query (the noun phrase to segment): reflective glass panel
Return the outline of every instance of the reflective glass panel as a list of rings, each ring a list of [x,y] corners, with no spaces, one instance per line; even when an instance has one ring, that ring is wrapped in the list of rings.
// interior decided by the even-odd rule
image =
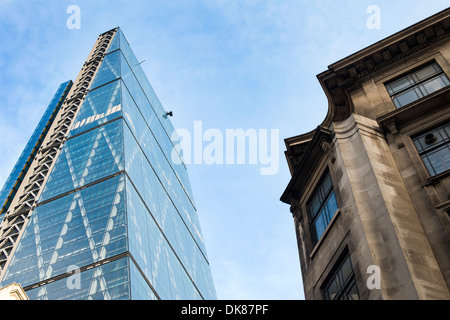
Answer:
[[[152,215],[146,208],[142,200],[132,185],[127,185],[127,195],[129,235],[130,252],[137,262],[140,268],[147,277],[161,299],[202,299],[185,269],[190,266],[183,266],[179,258],[167,238],[167,228],[164,234]],[[172,213],[165,218],[170,219],[175,217]],[[198,248],[192,246],[187,250],[198,250]],[[166,227],[173,227],[170,220]],[[187,242],[185,246],[190,246]]]
[[[433,176],[450,169],[450,123],[447,123],[427,131],[413,138],[413,141],[430,175]]]
[[[316,243],[320,239],[334,215],[337,211],[338,207],[332,184],[330,175],[327,172],[322,179],[319,185],[316,189],[308,205],[308,209],[310,218],[312,232],[313,238],[313,242]]]
[[[73,136],[119,117],[122,115],[121,96],[121,81],[116,81],[89,92],[86,97],[73,123],[69,137]]]
[[[396,107],[399,108],[404,106],[443,88],[450,85],[450,81],[443,71],[437,63],[433,63],[410,73],[398,79],[386,84],[386,88],[392,99]]]
[[[74,265],[82,267],[127,251],[126,205],[125,200],[125,185],[124,176],[121,175],[37,207],[32,214],[5,275],[2,284],[15,282],[19,283],[24,287],[67,272],[67,268]]]
[[[117,31],[114,35],[113,39],[112,39],[108,49],[107,54],[108,54],[118,49],[119,49],[120,45],[120,37],[118,32]]]
[[[16,183],[20,184],[28,169],[31,159],[34,158],[53,120],[72,86],[72,82],[68,81],[60,85],[53,97],[32,135],[24,149],[0,193],[0,210],[15,186],[16,190],[18,189],[18,185]]]
[[[132,285],[131,286],[131,299],[136,300],[159,300],[157,298],[142,274],[136,266],[132,260],[130,266],[130,277]]]
[[[156,219],[161,219],[166,212],[169,206],[174,208],[187,226],[199,247],[206,256],[203,240],[198,219],[197,213],[175,176],[170,166],[161,155],[159,160],[151,164],[127,126],[125,126],[124,130],[126,170],[136,188],[142,196],[148,206],[153,208]],[[144,176],[142,172],[146,173]]]
[[[28,291],[32,299],[97,299],[101,300],[120,299],[215,299],[216,295],[186,169],[183,163],[172,159],[174,143],[170,138],[174,130],[122,32],[118,29],[73,123],[69,134],[49,175],[37,207],[32,214],[5,275],[3,285],[16,281],[27,287],[51,279],[49,283]],[[80,270],[80,286],[73,291],[66,272],[74,266]]]
[[[323,293],[326,300],[359,300],[359,294],[357,289],[355,277],[353,269],[351,262],[350,255],[346,252],[333,269],[325,282],[322,287]]]
[[[124,170],[123,151],[123,137],[122,128],[123,122],[118,120],[90,131],[67,141],[64,145],[51,172],[43,190],[40,201],[42,202],[64,193],[111,175],[120,171]]]
[[[97,267],[92,268],[62,279],[58,280],[37,288],[26,291],[27,296],[32,300],[129,300],[131,296],[130,293],[130,284],[131,278],[129,273],[130,263],[129,258],[127,257],[107,263]]]
[[[106,55],[99,67],[98,71],[89,89],[92,90],[98,87],[114,80],[120,77],[120,57],[121,55],[119,51],[112,52],[114,53]]]

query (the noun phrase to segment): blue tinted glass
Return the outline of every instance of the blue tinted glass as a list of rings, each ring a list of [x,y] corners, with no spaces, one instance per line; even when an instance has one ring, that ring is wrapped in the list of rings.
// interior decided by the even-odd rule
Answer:
[[[131,298],[130,293],[130,284],[131,278],[129,273],[130,263],[129,258],[127,257],[92,268],[66,278],[58,280],[37,288],[29,290],[25,293],[32,300],[127,300]]]
[[[160,102],[143,71],[141,66],[131,49],[121,30],[119,30],[120,38],[120,47],[124,57],[121,63],[122,75],[126,82],[142,114],[149,125],[154,135],[162,146],[164,152],[166,156],[170,156],[175,145],[179,144],[180,139]],[[190,187],[189,180],[187,179],[186,168],[183,163],[178,164],[172,164],[183,185],[186,189],[193,202],[193,198]],[[136,80],[136,83],[129,82]],[[138,92],[141,94],[136,94]]]
[[[109,47],[107,53],[108,54],[118,49],[119,49],[120,45],[120,37],[118,32],[117,31],[114,35],[113,39],[112,39]]]
[[[156,222],[156,225],[162,230],[184,266],[195,280],[197,275],[201,278],[194,282],[203,289],[202,294],[207,295],[209,297],[214,296],[214,292],[208,264],[206,258],[205,248],[201,238],[201,233],[195,222],[196,212],[192,211],[190,215],[184,209],[183,205],[175,200],[171,199],[165,188],[151,167],[139,146],[131,133],[126,126],[124,131],[125,147],[126,171],[131,179],[132,185],[139,190],[140,198],[145,202],[146,208],[151,211],[144,216],[150,218],[150,214]],[[129,200],[137,198],[137,196],[128,195],[128,203],[137,204],[140,200]],[[148,233],[137,231],[129,233],[142,235]],[[143,220],[136,219],[136,221],[142,222]],[[177,208],[183,211],[178,212]]]
[[[88,93],[78,113],[71,130],[69,137],[97,126],[112,120],[122,115],[121,96],[121,81],[116,81],[96,89]]]
[[[127,182],[127,194],[129,238],[130,251],[140,268],[147,277],[161,299],[202,299],[189,276],[193,279],[203,296],[208,299],[215,298],[212,282],[207,271],[209,269],[205,259],[201,255],[198,248],[175,212],[167,212],[159,226],[152,215],[146,208],[142,200],[132,185]],[[175,241],[183,241],[182,244]],[[204,267],[200,267],[203,263]]]
[[[23,287],[67,272],[68,267],[74,265],[81,267],[127,251],[126,207],[125,198],[125,185],[124,176],[120,175],[69,195],[40,206],[35,209],[32,214],[5,275],[2,284],[15,282],[20,283]]]
[[[431,152],[430,152],[423,156],[427,168],[431,175],[435,175],[443,172],[450,169],[450,147],[447,145],[445,145]]]
[[[41,196],[40,202],[42,202],[69,191],[80,187],[123,170],[124,169],[123,156],[122,121],[119,120],[100,127],[69,140],[65,143],[53,169],[50,174]]]
[[[431,175],[436,175],[450,169],[450,125],[447,123],[419,135],[413,138],[414,143],[428,170]]]
[[[126,59],[133,70],[139,65],[139,63],[132,50],[126,38],[121,30],[119,29],[117,33],[117,35],[120,39],[120,49],[122,53]]]
[[[127,120],[131,120],[130,128],[140,130],[140,132],[135,132],[138,136],[145,130],[149,130],[143,125],[140,127],[136,126],[137,122],[142,122],[139,116],[142,116],[151,132],[161,149],[164,156],[159,158],[164,162],[164,157],[166,158],[165,162],[170,161],[176,178],[180,181],[183,191],[187,193],[189,200],[194,204],[190,185],[185,166],[183,165],[181,160],[176,152],[174,154],[174,146],[155,115],[151,106],[143,93],[141,88],[137,82],[126,61],[122,62],[122,76],[126,86],[127,90],[123,89],[123,102],[124,108],[128,110],[127,115]],[[179,164],[176,166],[172,160],[172,156],[176,156]],[[138,110],[133,110],[134,107]]]
[[[156,115],[163,127],[166,132],[167,136],[170,137],[174,131],[174,128],[170,120],[165,116],[166,112],[162,106],[150,83],[144,73],[140,64],[131,49],[128,42],[122,32],[120,30],[120,47],[129,66],[134,74],[142,89],[146,97],[150,103]]]
[[[309,206],[310,216],[312,220],[316,215],[321,205],[322,198],[321,200],[320,194],[316,194],[313,199]]]
[[[130,264],[130,277],[132,285],[131,288],[131,298],[134,300],[158,300],[154,293],[147,282],[144,277],[132,261]]]
[[[441,144],[450,142],[450,137],[447,132],[450,128],[450,124],[447,124],[426,132],[414,138],[414,142],[419,152],[422,153],[435,148]]]
[[[72,126],[72,130],[62,148],[45,185],[37,207],[32,214],[4,277],[3,284],[18,282],[26,287],[50,279],[52,282],[28,291],[32,299],[215,299],[216,295],[186,169],[183,163],[175,164],[171,157],[174,144],[170,138],[173,128],[120,29],[116,34]],[[69,289],[67,270],[74,266],[81,267],[81,285],[78,290]],[[131,256],[110,263],[110,257]]]
[[[17,181],[20,180],[15,187],[17,191],[21,180],[25,175],[31,160],[34,158],[51,124],[53,119],[61,106],[68,92],[72,86],[72,82],[68,81],[60,85],[57,91],[53,97],[45,112],[28,142],[23,151],[6,182],[0,194],[0,209],[2,207]]]
[[[337,212],[338,206],[333,188],[332,181],[328,172],[324,177],[321,183],[317,188],[308,206],[309,214],[310,212],[311,225],[314,236],[314,242],[317,242],[323,234],[335,213]]]
[[[170,166],[162,155],[151,165],[145,155],[126,125],[124,128],[125,152],[125,169],[134,184],[144,199],[148,206],[153,207],[155,216],[158,220],[162,213],[167,212],[167,204],[166,199],[170,199],[170,205],[174,207],[185,223],[204,254],[206,257],[206,251],[204,247],[203,240],[196,211],[183,189]],[[145,171],[145,175],[141,174]]]
[[[324,222],[326,213],[325,213],[323,209],[319,214],[317,219],[314,225],[316,236],[316,241],[318,241],[321,237],[325,230],[327,226],[327,224],[325,221]]]
[[[336,200],[334,190],[330,195],[327,201],[327,222],[329,223],[336,212],[338,208],[337,202]]]
[[[112,53],[105,56],[90,87],[90,91],[102,85],[112,81],[120,77],[120,57],[121,55],[119,51],[117,51]]]

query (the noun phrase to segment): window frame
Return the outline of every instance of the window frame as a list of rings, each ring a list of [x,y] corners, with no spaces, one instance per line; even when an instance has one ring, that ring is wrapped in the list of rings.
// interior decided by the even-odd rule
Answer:
[[[441,171],[436,170],[438,169],[432,161],[430,156],[436,153],[441,150],[448,149],[450,154],[450,120],[432,127],[430,127],[418,134],[412,135],[411,139],[416,150],[420,158],[428,173],[432,177],[441,174],[450,170],[449,166]],[[437,138],[436,135],[438,132],[439,136]],[[446,164],[445,160],[443,163]]]
[[[349,300],[350,293],[354,287],[359,301],[360,299],[360,295],[359,290],[357,284],[355,272],[349,251],[345,249],[331,270],[329,274],[323,283],[321,287],[322,294],[325,300]],[[336,291],[335,296],[331,299],[329,291],[334,282],[338,287]],[[344,269],[346,263],[350,264],[346,267],[350,267],[348,271],[350,271],[346,278],[344,275]],[[338,279],[338,281],[334,280]]]
[[[309,197],[309,199],[306,203],[307,211],[308,214],[310,231],[312,236],[312,241],[314,246],[318,244],[320,240],[326,232],[327,228],[332,222],[334,217],[339,210],[339,206],[337,200],[336,194],[330,172],[327,169],[322,175],[314,190]],[[317,225],[318,220],[324,218],[325,218],[325,224],[322,224],[323,229],[319,235]],[[334,199],[334,209],[331,213],[328,205],[332,196]],[[316,209],[313,208],[313,204],[318,196],[320,196],[319,203],[316,207]],[[324,186],[328,178],[329,188],[328,190],[324,190]]]
[[[450,86],[450,80],[446,73],[436,60],[432,60],[427,63],[419,66],[395,78],[388,81],[384,85],[396,109],[399,109],[430,95],[437,91]],[[438,79],[444,82],[444,86],[438,89],[428,92],[426,85]],[[399,97],[413,91],[417,97],[417,98],[405,103],[400,102]],[[391,85],[401,80],[407,80],[409,84],[397,90]],[[417,76],[420,72],[425,70],[430,67],[434,67],[434,73],[421,77]]]

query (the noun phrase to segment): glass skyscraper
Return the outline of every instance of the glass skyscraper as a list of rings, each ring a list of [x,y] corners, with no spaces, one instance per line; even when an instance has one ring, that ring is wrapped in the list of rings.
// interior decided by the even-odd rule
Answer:
[[[22,285],[31,299],[217,299],[186,168],[179,154],[173,151],[178,142],[173,127],[120,28],[116,28],[100,35],[76,80],[61,85],[0,194],[1,207],[0,253],[1,287],[14,282]]]

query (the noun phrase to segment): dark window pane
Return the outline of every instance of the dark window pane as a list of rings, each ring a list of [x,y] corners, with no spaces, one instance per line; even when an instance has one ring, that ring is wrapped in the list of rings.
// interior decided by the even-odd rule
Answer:
[[[422,159],[430,174],[431,175],[435,175],[450,169],[450,139],[449,135],[450,131],[450,124],[445,124],[441,126],[428,131],[414,138],[413,141]]]
[[[316,215],[320,207],[321,203],[320,197],[319,196],[315,196],[313,200],[311,204],[310,203],[310,208],[311,218],[314,218]]]
[[[324,298],[328,300],[359,300],[359,296],[356,284],[353,268],[352,267],[350,257],[347,252],[345,257],[338,262],[328,279],[322,287],[323,288]]]
[[[348,295],[348,299],[351,300],[360,300],[359,298],[359,294],[357,289],[356,284],[354,281],[353,283],[349,290]]]
[[[310,215],[312,232],[314,236],[314,242],[317,242],[323,234],[326,228],[330,222],[332,217],[338,208],[335,196],[333,189],[332,182],[329,174],[327,173],[322,180],[321,184],[317,188],[308,206],[309,213]]]
[[[422,97],[423,95],[415,89],[412,89],[396,96],[396,99],[395,97],[397,107],[405,106],[406,105]]]
[[[346,259],[343,264],[341,269],[342,271],[342,275],[344,283],[345,282],[350,278],[353,273],[353,270],[351,264],[350,259]]]
[[[323,188],[325,194],[326,194],[332,189],[332,185],[330,176],[328,174],[324,180],[323,184]]]
[[[445,146],[439,149],[438,149],[431,153],[427,156],[429,162],[432,169],[436,174],[439,173],[443,172],[449,169],[450,169],[450,152],[449,147]]]
[[[450,81],[436,62],[432,64],[424,67],[414,72],[411,72],[405,76],[390,83],[386,84],[386,88],[397,108],[402,107],[436,91],[450,85]]]
[[[331,300],[335,299],[337,295],[339,290],[337,280],[337,278],[335,278],[330,285],[328,289],[328,294]]]
[[[426,79],[435,74],[437,74],[437,72],[434,67],[434,64],[423,68],[416,72],[415,73],[419,81],[422,80]]]
[[[405,77],[395,81],[388,85],[389,91],[390,94],[394,94],[408,87],[412,84],[413,84],[413,82],[412,80],[411,82],[409,77]]]
[[[444,129],[444,133],[443,133],[447,140],[448,139],[450,138],[450,125],[446,125],[445,127],[444,125],[443,131]]]
[[[425,83],[424,84],[423,86],[426,91],[427,94],[430,94],[443,88],[447,86],[449,84],[446,84],[443,78],[439,77],[431,80]]]

